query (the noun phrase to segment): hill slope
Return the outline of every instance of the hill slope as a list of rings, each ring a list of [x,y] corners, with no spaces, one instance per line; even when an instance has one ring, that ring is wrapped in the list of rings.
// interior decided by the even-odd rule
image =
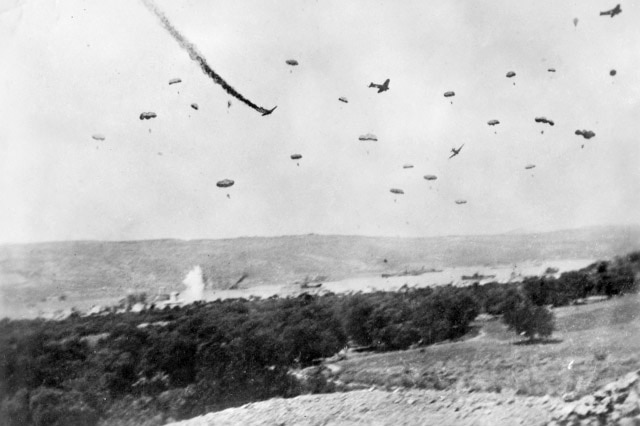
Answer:
[[[441,267],[494,264],[507,264],[529,260],[545,260],[579,258],[606,258],[640,248],[640,227],[597,227],[537,234],[506,234],[490,236],[459,236],[424,238],[393,238],[307,235],[264,238],[243,238],[223,240],[161,240],[118,242],[84,241],[10,245],[0,246],[0,301],[2,305],[24,304],[60,294],[76,295],[96,299],[120,296],[131,290],[155,293],[159,290],[181,290],[185,274],[195,265],[201,265],[208,285],[214,288],[226,288],[245,274],[244,287],[262,284],[290,283],[308,276],[321,275],[333,280],[356,276],[396,271],[414,267]]]

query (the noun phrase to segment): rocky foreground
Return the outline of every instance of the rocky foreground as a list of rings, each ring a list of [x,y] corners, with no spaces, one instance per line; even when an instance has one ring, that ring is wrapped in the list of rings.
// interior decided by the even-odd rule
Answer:
[[[553,421],[549,424],[554,426],[577,425],[622,425],[627,426],[640,425],[640,370],[628,374],[617,380],[602,387],[592,394],[584,397],[577,401],[568,402],[554,414]]]
[[[319,395],[307,395],[289,399],[274,399],[217,412],[172,424],[172,426],[253,425],[414,425],[428,424],[451,425],[552,425],[556,426],[575,425],[640,425],[640,371],[628,374],[616,381],[608,384],[594,393],[576,401],[567,401],[549,396],[539,397],[525,397],[506,392],[500,393],[469,393],[458,391],[412,390],[398,390],[391,392],[375,389]],[[569,394],[564,399],[571,399]]]

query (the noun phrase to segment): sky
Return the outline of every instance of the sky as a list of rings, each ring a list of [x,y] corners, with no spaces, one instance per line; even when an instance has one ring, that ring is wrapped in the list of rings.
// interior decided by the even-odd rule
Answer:
[[[200,239],[316,233],[408,237],[554,230],[595,225],[640,223],[640,120],[640,4],[622,2],[623,13],[612,19],[598,13],[616,5],[605,0],[466,0],[442,1],[220,0],[154,0],[178,31],[202,53],[211,67],[239,92],[259,106],[278,109],[265,117],[228,95],[204,73],[140,0],[0,0],[0,243],[72,240]],[[367,85],[390,78],[390,90],[379,94]],[[589,141],[574,134],[576,129],[593,130],[597,135]],[[217,180],[234,179],[232,188],[217,188]],[[540,115],[554,120],[554,127],[533,121]],[[364,133],[375,133],[379,141],[358,141]],[[450,149],[465,144],[459,155],[449,160]],[[157,118],[141,121],[139,114],[154,111]],[[424,174],[437,174],[437,181],[425,181]],[[94,133],[106,136],[104,142],[91,139]],[[448,90],[456,91],[453,99],[442,96]],[[496,127],[486,125],[492,118],[501,121]],[[290,154],[302,154],[301,161],[290,160]],[[286,65],[288,59],[298,60],[298,67]],[[403,189],[404,195],[390,193],[391,188]],[[181,78],[180,84],[168,85],[171,78]]]

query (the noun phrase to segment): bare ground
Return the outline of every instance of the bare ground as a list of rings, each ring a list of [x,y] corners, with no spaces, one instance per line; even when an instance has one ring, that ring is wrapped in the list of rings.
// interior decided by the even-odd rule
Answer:
[[[412,390],[391,392],[374,389],[340,393],[317,395],[307,395],[289,399],[277,399],[245,405],[171,424],[177,426],[252,425],[421,425],[425,424],[450,425],[521,425],[530,426],[547,424],[552,419],[552,413],[562,406],[562,402],[559,398],[543,397],[527,397],[504,393],[470,393],[450,391]]]

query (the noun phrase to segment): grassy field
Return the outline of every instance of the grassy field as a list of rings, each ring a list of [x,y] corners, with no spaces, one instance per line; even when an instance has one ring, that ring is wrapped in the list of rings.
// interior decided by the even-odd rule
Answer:
[[[339,363],[343,369],[338,378],[343,381],[371,384],[388,387],[398,386],[441,389],[463,389],[498,392],[504,389],[513,389],[522,394],[560,396],[569,392],[581,396],[626,373],[640,368],[640,297],[635,294],[591,305],[556,308],[556,331],[548,343],[525,344],[496,319],[476,324],[480,327],[478,335],[467,340],[400,352],[359,355]]]

